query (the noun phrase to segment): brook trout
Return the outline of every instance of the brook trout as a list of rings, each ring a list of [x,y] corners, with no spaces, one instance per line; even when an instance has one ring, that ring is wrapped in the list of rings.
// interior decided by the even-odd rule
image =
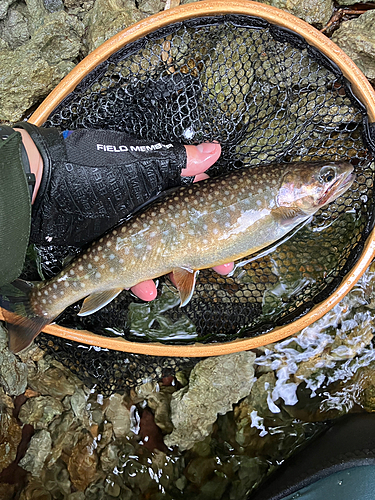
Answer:
[[[94,243],[53,279],[35,284],[17,280],[2,290],[1,306],[12,313],[9,318],[10,350],[17,352],[28,346],[43,327],[54,320],[65,308],[85,297],[79,315],[87,315],[95,312],[113,300],[123,289],[131,287],[144,280],[153,279],[172,272],[174,280],[181,297],[181,306],[186,305],[192,296],[198,271],[246,257],[272,244],[347,190],[354,181],[353,166],[344,162],[316,162],[312,163],[295,163],[254,167],[236,171],[219,178],[205,180],[190,186],[180,188],[106,234]]]

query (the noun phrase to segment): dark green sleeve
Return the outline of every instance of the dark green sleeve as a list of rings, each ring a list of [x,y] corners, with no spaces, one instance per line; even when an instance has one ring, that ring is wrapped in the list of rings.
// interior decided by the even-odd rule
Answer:
[[[5,140],[0,140],[0,286],[9,283],[18,277],[22,270],[24,262],[29,239],[31,215],[31,204],[28,186],[21,159],[21,147],[22,141],[20,133],[14,132]]]

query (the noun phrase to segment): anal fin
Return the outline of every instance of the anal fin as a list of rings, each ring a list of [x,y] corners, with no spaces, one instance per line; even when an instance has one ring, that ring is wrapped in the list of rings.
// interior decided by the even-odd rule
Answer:
[[[110,302],[118,295],[119,295],[124,288],[117,288],[113,289],[107,290],[101,292],[93,293],[87,297],[86,297],[78,314],[80,316],[86,316],[92,314],[96,312],[105,306]]]
[[[173,271],[173,279],[178,290],[180,295],[181,301],[180,307],[185,306],[190,300],[193,294],[195,286],[197,271],[184,268],[175,268]]]

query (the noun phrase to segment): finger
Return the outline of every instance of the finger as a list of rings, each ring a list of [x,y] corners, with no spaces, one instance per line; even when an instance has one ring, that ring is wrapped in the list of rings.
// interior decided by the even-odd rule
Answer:
[[[148,280],[143,282],[139,283],[131,288],[131,291],[138,297],[142,300],[147,301],[151,301],[155,299],[157,295],[157,290],[155,284],[153,280]]]
[[[195,183],[205,179],[209,178],[209,176],[207,174],[203,173],[196,175],[193,182]]]
[[[181,174],[183,176],[194,176],[201,173],[205,172],[208,168],[214,164],[220,156],[221,152],[221,148],[220,144],[214,143],[203,143],[196,146],[190,146],[192,145],[185,146],[187,155],[187,164],[185,169],[182,169]]]
[[[230,263],[229,263],[213,267],[213,270],[217,272],[218,274],[225,275],[229,273],[233,270],[234,266],[234,263],[232,262]]]

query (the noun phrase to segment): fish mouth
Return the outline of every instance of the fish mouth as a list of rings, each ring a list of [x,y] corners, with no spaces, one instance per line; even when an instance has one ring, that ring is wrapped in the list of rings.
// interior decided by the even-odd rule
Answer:
[[[321,204],[324,205],[328,204],[335,199],[336,199],[348,190],[353,183],[356,176],[352,169],[341,176],[329,187],[327,189],[321,200]]]

